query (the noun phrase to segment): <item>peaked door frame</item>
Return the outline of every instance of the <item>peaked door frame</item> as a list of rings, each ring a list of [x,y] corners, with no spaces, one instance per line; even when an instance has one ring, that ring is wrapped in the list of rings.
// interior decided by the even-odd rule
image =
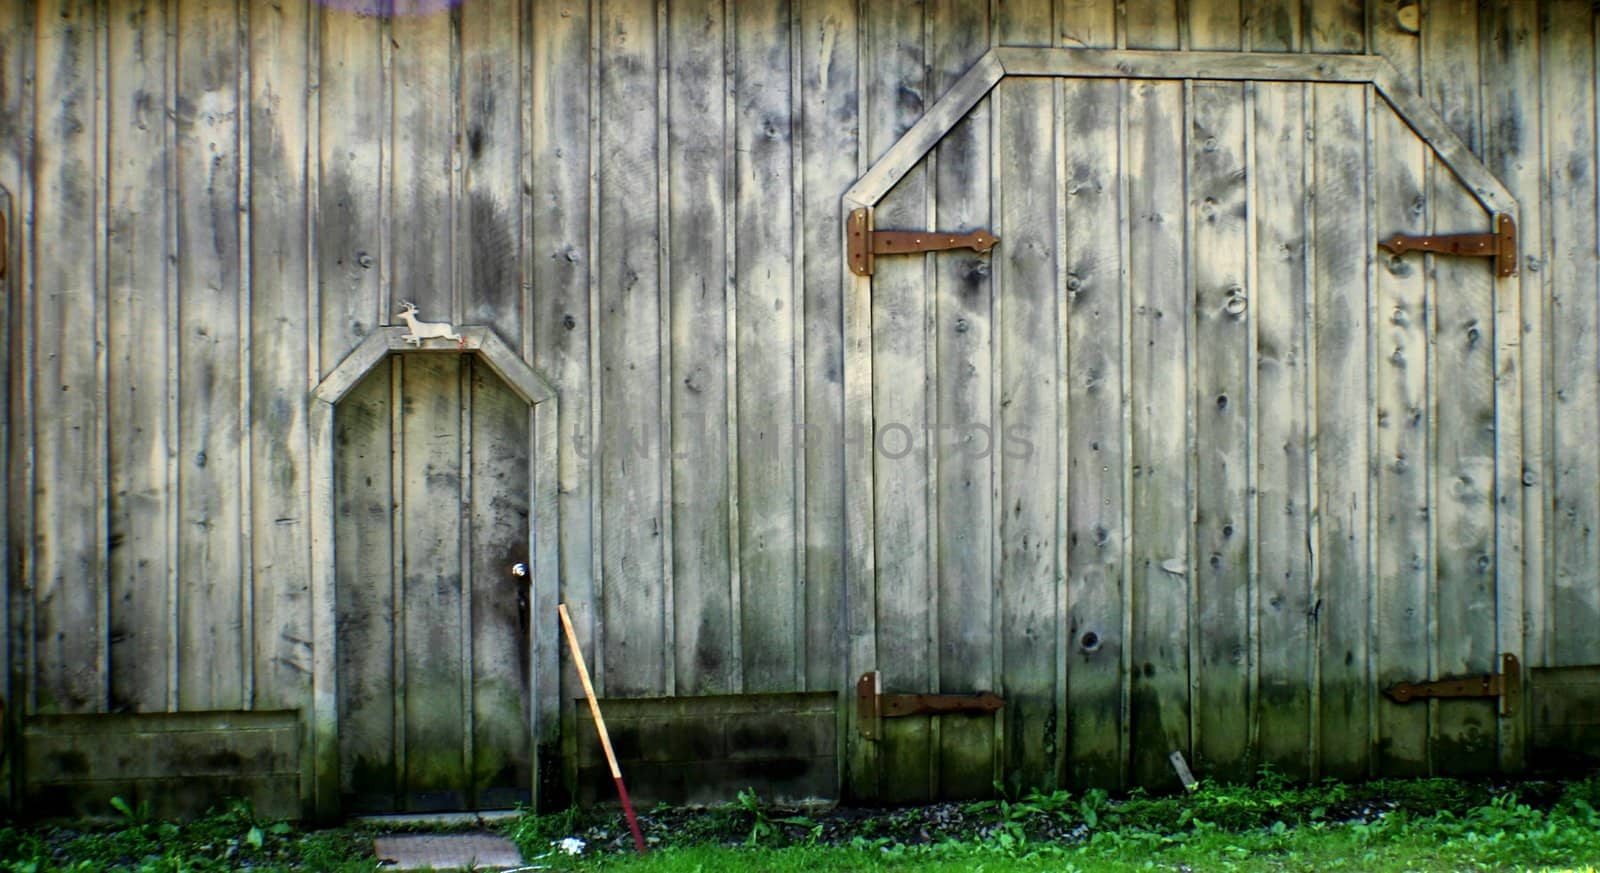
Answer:
[[[1361,84],[1370,86],[1456,176],[1489,215],[1520,219],[1516,198],[1422,97],[1416,86],[1380,55],[1116,50],[1062,48],[992,47],[843,194],[839,219],[841,280],[844,291],[844,432],[873,433],[872,275],[858,276],[848,268],[848,215],[855,209],[871,210],[984,98],[1006,77],[1191,80]],[[1523,454],[1521,418],[1520,336],[1522,322],[1520,294],[1504,290],[1496,277],[1494,300],[1496,399],[1496,651],[1522,653],[1523,643],[1522,503]],[[869,440],[844,446],[845,480],[856,484],[845,492],[846,675],[840,681],[848,696],[858,675],[877,668],[873,449]],[[878,783],[878,743],[860,740],[856,712],[845,706],[845,760],[853,789],[871,791]],[[1502,718],[1496,758],[1503,772],[1522,768],[1526,716]]]
[[[417,347],[406,341],[407,328],[386,325],[373,331],[310,391],[312,554],[311,604],[313,633],[312,710],[302,713],[302,804],[317,819],[332,819],[340,816],[338,659],[334,515],[335,411],[338,403],[366,376],[393,354],[475,354],[529,407],[529,480],[531,513],[528,537],[530,600],[530,752],[533,768],[531,790],[537,795],[542,766],[560,763],[539,761],[538,747],[554,740],[560,725],[559,692],[559,643],[553,627],[559,590],[557,539],[557,395],[551,383],[516,354],[489,326],[459,325],[460,342]]]

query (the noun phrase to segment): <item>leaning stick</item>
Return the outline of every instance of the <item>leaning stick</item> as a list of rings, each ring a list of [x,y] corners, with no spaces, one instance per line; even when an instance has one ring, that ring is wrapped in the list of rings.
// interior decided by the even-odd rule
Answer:
[[[558,604],[558,610],[563,627],[589,707],[595,722],[600,742],[608,763],[638,852],[644,854],[647,850],[609,738],[585,662],[565,604]]]

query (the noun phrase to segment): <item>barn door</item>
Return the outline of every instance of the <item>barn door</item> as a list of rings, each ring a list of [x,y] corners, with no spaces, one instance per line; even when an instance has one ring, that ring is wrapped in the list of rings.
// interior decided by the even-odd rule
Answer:
[[[1179,54],[1127,53],[1120,64],[1076,60],[1092,53],[999,51],[982,62],[1007,70],[976,90],[968,78],[929,114],[943,130],[913,129],[932,148],[924,164],[887,157],[856,189],[886,192],[845,206],[870,208],[877,229],[993,230],[998,249],[877,258],[871,275],[853,279],[861,314],[852,327],[871,383],[847,403],[871,424],[870,499],[873,645],[856,651],[890,692],[999,692],[1000,714],[921,715],[884,721],[881,740],[858,739],[856,790],[894,801],[982,793],[998,780],[1017,786],[1176,785],[1168,755],[1179,751],[1201,776],[1247,778],[1263,762],[1301,776],[1494,770],[1508,727],[1489,698],[1394,704],[1379,693],[1394,682],[1496,670],[1504,631],[1496,610],[1502,586],[1519,584],[1515,485],[1520,475],[1515,384],[1514,330],[1491,258],[1384,254],[1376,244],[1395,233],[1488,232],[1497,220],[1480,202],[1494,193],[1457,175],[1472,160],[1440,122],[1386,96],[1376,58],[1306,68],[1305,81],[1254,81],[1248,70],[1220,80]]]
[[[508,570],[515,563],[529,561],[529,405],[473,354],[394,354],[380,363],[341,400],[335,410],[334,502],[339,712],[339,783],[346,813],[505,808],[531,799],[528,591]]]

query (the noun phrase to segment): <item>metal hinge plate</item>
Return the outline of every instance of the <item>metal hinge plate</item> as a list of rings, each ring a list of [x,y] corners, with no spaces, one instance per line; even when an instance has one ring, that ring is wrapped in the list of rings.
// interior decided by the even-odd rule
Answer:
[[[1496,274],[1499,278],[1509,278],[1517,273],[1517,236],[1515,220],[1507,213],[1495,216],[1495,230],[1489,233],[1440,234],[1420,236],[1396,234],[1379,242],[1380,247],[1396,255],[1402,255],[1410,251],[1422,251],[1445,255],[1486,257],[1493,258]]]
[[[993,713],[1003,707],[1003,699],[992,692],[981,692],[969,694],[885,694],[881,692],[881,678],[878,671],[868,671],[859,678],[857,684],[858,727],[861,736],[872,741],[882,737],[881,719],[886,718],[957,713]]]
[[[848,220],[848,259],[852,272],[860,276],[870,276],[874,272],[876,255],[899,254],[969,248],[980,253],[989,252],[1000,240],[986,230],[966,232],[875,230],[870,209],[858,208],[851,211]]]
[[[1499,699],[1499,714],[1512,715],[1521,701],[1522,685],[1520,662],[1514,654],[1501,655],[1501,669],[1500,673],[1422,682],[1401,682],[1386,689],[1385,694],[1397,703],[1406,703],[1416,699],[1435,698],[1475,698],[1494,697]]]

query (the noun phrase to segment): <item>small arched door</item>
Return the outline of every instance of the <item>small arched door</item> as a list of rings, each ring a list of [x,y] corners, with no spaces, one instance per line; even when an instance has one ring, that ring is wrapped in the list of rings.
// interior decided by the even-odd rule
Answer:
[[[310,716],[311,788],[319,815],[506,808],[533,800],[558,732],[552,628],[557,582],[553,537],[554,391],[486,326],[459,326],[460,339],[409,343],[402,327],[382,327],[366,337],[313,391],[311,435],[314,461],[325,477],[314,482],[313,595],[316,706]],[[527,565],[526,577],[511,572],[518,562]]]
[[[508,808],[531,800],[529,589],[508,568],[529,558],[529,406],[471,354],[401,353],[380,362],[338,405],[335,412],[335,550],[337,569],[340,735],[340,789],[347,812],[384,812]]]

